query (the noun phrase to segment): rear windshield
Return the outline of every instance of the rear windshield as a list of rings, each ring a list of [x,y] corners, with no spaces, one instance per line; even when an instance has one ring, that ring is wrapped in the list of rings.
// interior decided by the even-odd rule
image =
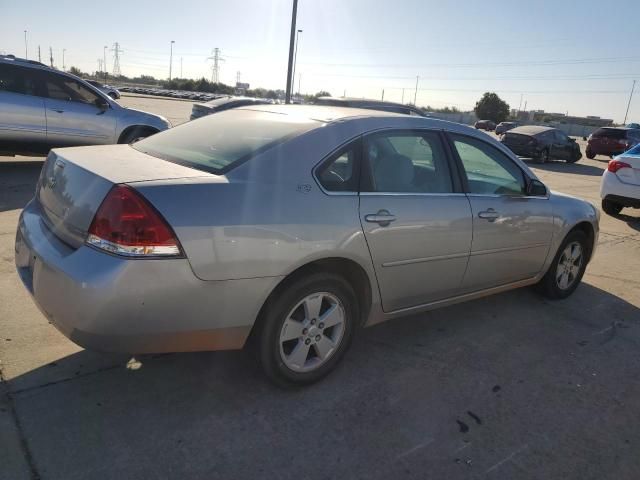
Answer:
[[[627,152],[626,153],[634,155],[640,155],[640,143],[638,144],[632,148]]]
[[[626,130],[617,129],[611,128],[601,128],[596,131],[591,135],[594,137],[603,137],[617,139],[626,139]]]
[[[132,145],[137,150],[158,158],[216,174],[223,174],[255,155],[319,125],[318,121],[288,115],[250,110],[230,110],[218,113],[175,127],[142,140]]]

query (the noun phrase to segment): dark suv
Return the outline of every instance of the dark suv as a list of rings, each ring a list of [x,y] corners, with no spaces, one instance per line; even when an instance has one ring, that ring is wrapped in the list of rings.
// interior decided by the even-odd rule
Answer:
[[[628,128],[605,127],[597,130],[589,136],[586,151],[587,158],[592,159],[597,155],[604,155],[610,157],[620,154],[628,150],[640,142],[640,129]]]

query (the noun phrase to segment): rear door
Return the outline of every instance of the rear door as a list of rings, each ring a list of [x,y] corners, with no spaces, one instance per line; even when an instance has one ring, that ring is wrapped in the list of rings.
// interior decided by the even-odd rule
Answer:
[[[97,102],[101,97],[95,92],[73,78],[53,72],[42,72],[44,86],[46,94],[45,105],[46,111],[47,139],[50,144],[59,146],[70,145],[88,145],[116,143],[115,133],[116,129],[116,118],[113,109],[109,108],[105,110],[98,107]]]
[[[449,134],[452,146],[464,174],[473,217],[473,241],[463,287],[465,291],[477,291],[533,277],[541,271],[548,252],[552,236],[553,214],[551,205],[547,197],[532,197],[526,195],[526,176],[520,167],[510,158],[494,146],[480,139],[457,134]]]
[[[23,67],[4,63],[0,63],[0,142],[21,144],[31,142],[44,143],[46,139],[46,125],[44,105],[44,99],[38,96],[38,87],[35,74],[36,69]]]
[[[571,143],[568,137],[562,131],[558,130],[554,130],[551,132],[552,136],[552,145],[550,155],[551,158],[570,160],[572,152]]]
[[[470,251],[472,234],[472,222],[469,202],[456,179],[440,132],[427,130],[389,130],[364,137],[363,169],[360,198],[360,218],[373,261],[381,293],[383,309],[388,312],[416,306],[456,295],[459,291]]]

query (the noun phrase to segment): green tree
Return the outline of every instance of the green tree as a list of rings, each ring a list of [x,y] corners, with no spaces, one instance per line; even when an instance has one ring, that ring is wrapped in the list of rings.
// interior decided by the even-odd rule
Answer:
[[[81,77],[88,76],[84,73],[78,68],[72,65],[68,71],[68,72],[79,77]]]
[[[510,110],[509,105],[499,97],[496,93],[490,92],[486,92],[478,102],[476,103],[474,111],[479,119],[483,119],[490,120],[496,123],[502,122],[508,118]]]

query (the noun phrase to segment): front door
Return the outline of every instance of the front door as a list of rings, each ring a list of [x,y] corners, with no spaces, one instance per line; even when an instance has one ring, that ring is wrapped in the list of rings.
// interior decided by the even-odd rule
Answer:
[[[365,136],[360,201],[360,218],[377,276],[384,311],[389,312],[424,304],[455,295],[459,291],[467,263],[472,240],[472,225],[471,212],[468,199],[455,184],[440,132],[435,131],[393,130]]]
[[[531,197],[526,194],[526,177],[519,165],[500,150],[486,142],[477,138],[449,133],[455,152],[458,156],[466,178],[468,194],[473,216],[473,239],[468,267],[464,280],[464,290],[469,292],[502,285],[533,277],[541,271],[550,247],[553,223],[552,207],[547,197]]]
[[[51,72],[44,72],[43,77],[43,83],[47,97],[45,102],[47,125],[47,141],[52,145],[58,146],[71,145],[85,145],[108,144],[116,142],[115,135],[116,123],[115,114],[111,108],[103,109],[98,106],[96,102],[101,99],[98,95],[73,78]]]

